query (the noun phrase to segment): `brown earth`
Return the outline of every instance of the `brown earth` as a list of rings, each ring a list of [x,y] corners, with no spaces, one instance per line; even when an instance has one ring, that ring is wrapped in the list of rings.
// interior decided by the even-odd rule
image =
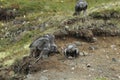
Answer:
[[[26,79],[24,80],[95,80],[97,78],[105,78],[109,80],[119,80],[120,78],[120,38],[118,37],[99,37],[97,41],[98,42],[93,43],[89,43],[81,41],[76,39],[68,38],[65,40],[57,40],[57,44],[60,46],[65,46],[65,44],[72,43],[74,43],[76,41],[80,41],[81,45],[82,46],[79,46],[80,51],[84,51],[88,53],[88,55],[86,56],[79,56],[79,58],[72,60],[66,60],[64,56],[58,55],[51,56],[48,60],[52,62],[51,63],[47,65],[46,69],[41,70],[41,71],[34,74],[28,74]],[[91,48],[92,46],[93,48],[93,49]],[[45,61],[44,65],[46,63]]]
[[[62,53],[51,56],[47,59],[41,61],[41,60],[33,65],[29,68],[30,72],[30,74],[27,74],[25,80],[97,80],[97,78],[102,80],[119,80],[120,78],[120,67],[119,69],[120,63],[120,37],[97,37],[97,41],[93,43],[89,43],[81,40],[80,39],[70,38],[66,38],[65,40],[57,39],[56,42],[58,44],[58,48],[59,47],[65,47],[66,44],[73,43],[78,43],[78,41],[80,45],[78,46],[80,51],[88,53],[86,56],[84,56],[80,55],[79,57],[75,59],[69,60],[64,57]],[[28,62],[34,63],[35,60],[34,59],[30,59],[30,60],[26,58]],[[26,66],[24,66],[23,69],[24,70]],[[26,62],[25,60],[22,62]],[[61,50],[60,48],[58,49]]]

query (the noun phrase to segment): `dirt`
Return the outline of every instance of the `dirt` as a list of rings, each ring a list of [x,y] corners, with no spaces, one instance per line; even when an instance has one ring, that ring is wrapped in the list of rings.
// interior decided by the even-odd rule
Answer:
[[[41,60],[33,65],[28,69],[30,69],[30,73],[27,74],[24,80],[95,80],[100,78],[100,79],[104,78],[108,80],[119,80],[120,78],[120,67],[119,69],[120,63],[120,38],[118,37],[97,37],[97,41],[93,43],[89,43],[84,41],[80,39],[70,38],[66,38],[65,40],[57,39],[56,42],[58,44],[59,50],[61,50],[60,46],[65,47],[66,44],[79,42],[82,45],[78,46],[80,51],[80,52],[84,52],[89,53],[85,56],[80,55],[78,58],[69,60],[65,58],[63,54],[58,54],[50,56],[48,59],[42,60]],[[33,59],[29,60],[30,59],[24,58],[25,59],[27,59],[27,61],[32,63],[36,60]],[[25,63],[26,60],[24,60]],[[25,65],[24,68],[26,67]]]

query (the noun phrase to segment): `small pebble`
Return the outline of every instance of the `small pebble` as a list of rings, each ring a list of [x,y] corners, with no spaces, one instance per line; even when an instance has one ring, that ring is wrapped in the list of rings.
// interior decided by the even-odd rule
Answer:
[[[65,26],[65,29],[69,29],[69,26]]]
[[[89,69],[92,71],[96,70],[92,68],[93,69]]]
[[[82,52],[79,53],[81,57],[82,56],[85,54]]]
[[[110,47],[114,49],[116,46],[117,45],[111,45]]]
[[[67,58],[71,59],[74,57],[70,56]]]
[[[85,65],[88,67],[91,67],[91,65],[89,64]]]
[[[115,53],[119,55],[120,53]]]
[[[90,73],[88,76],[91,77]]]
[[[90,50],[94,50],[98,49],[98,46],[90,46],[89,48]]]
[[[91,47],[90,45],[89,50],[95,50],[95,49],[92,45]]]
[[[94,42],[98,41],[97,40],[97,38],[93,37]]]
[[[47,80],[49,79],[45,76],[41,76],[39,80]]]
[[[117,77],[120,79],[120,76]]]
[[[75,72],[70,72],[73,74]]]
[[[78,45],[76,46],[81,46],[82,45],[79,41],[75,41],[74,44]]]
[[[112,61],[116,62],[117,60],[114,58],[112,58]]]
[[[109,57],[110,56],[106,55],[106,58],[109,59]]]
[[[14,71],[10,71],[9,74],[11,76],[13,76],[15,74]]]
[[[25,14],[23,17],[26,18]]]
[[[46,73],[44,72],[48,72],[48,70],[44,70],[43,72]]]
[[[86,52],[84,52],[84,56],[87,56],[89,54]]]
[[[114,50],[117,50],[117,48],[114,48]]]

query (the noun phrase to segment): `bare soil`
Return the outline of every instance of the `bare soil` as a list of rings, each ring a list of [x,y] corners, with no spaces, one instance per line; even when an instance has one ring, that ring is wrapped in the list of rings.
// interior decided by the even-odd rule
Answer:
[[[67,38],[64,40],[57,39],[56,43],[60,46],[58,47],[65,47],[65,45],[71,43],[75,43],[76,41],[81,43],[80,47],[79,45],[79,49],[82,53],[84,51],[89,54],[85,55],[87,56],[79,56],[79,57],[75,59],[69,60],[64,57],[62,53],[51,56],[46,60],[41,62],[40,60],[37,64],[37,65],[35,64],[36,67],[33,68],[39,70],[40,67],[40,71],[39,71],[35,73],[28,74],[25,80],[95,80],[98,78],[102,79],[106,78],[108,80],[119,80],[120,78],[120,37],[97,37],[97,41],[95,43],[91,43],[85,42],[79,39],[69,38]],[[34,72],[33,70],[32,72]]]

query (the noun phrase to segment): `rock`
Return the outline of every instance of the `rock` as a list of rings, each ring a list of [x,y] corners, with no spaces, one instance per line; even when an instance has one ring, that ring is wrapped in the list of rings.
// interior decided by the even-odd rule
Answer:
[[[120,76],[117,77],[120,79]]]
[[[97,40],[97,38],[93,37],[93,42],[96,42]]]
[[[112,58],[112,61],[114,62],[118,61],[114,58]]]
[[[10,71],[9,74],[10,76],[14,76],[15,75],[14,71]]]
[[[82,45],[79,41],[76,41],[73,43],[77,45],[75,46],[81,46]]]
[[[115,53],[119,55],[120,53]]]
[[[41,76],[39,80],[47,80],[49,79],[45,76]]]
[[[90,45],[89,50],[94,50],[99,49],[95,46],[91,46]]]
[[[65,26],[65,29],[69,29],[69,26]]]
[[[93,76],[89,74],[88,76],[90,77]]]
[[[17,20],[17,19],[13,21],[13,24],[17,25],[15,24],[21,24],[25,21],[23,20]]]
[[[89,54],[87,52],[83,52],[85,57],[86,56]]]
[[[43,70],[43,73],[48,72],[48,70]]]
[[[115,45],[114,45],[109,46],[113,49],[117,46]]]
[[[88,68],[92,66],[90,64],[86,64],[86,65]]]
[[[114,50],[117,50],[117,48],[114,48]]]
[[[106,55],[106,58],[109,59],[109,57],[110,56]]]
[[[70,72],[73,74],[74,74],[74,72]]]
[[[27,78],[31,77],[31,74],[29,74],[26,76]]]
[[[80,52],[79,55],[82,56],[87,56],[89,54],[86,52]]]
[[[84,53],[82,52],[78,53],[81,55],[79,56],[84,56]]]
[[[29,79],[33,79],[34,77],[33,78],[31,74],[28,74],[27,77]]]
[[[69,55],[68,59],[72,59],[74,57],[70,56]]]
[[[74,70],[75,68],[76,67],[72,67],[71,70]]]

